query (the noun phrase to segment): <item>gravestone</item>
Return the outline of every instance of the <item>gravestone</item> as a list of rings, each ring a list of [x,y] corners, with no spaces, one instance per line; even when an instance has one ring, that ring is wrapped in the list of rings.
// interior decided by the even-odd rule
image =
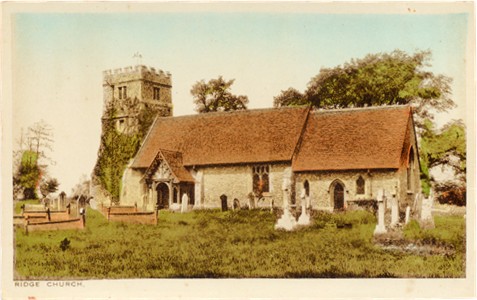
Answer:
[[[393,227],[397,226],[399,222],[399,215],[398,200],[396,196],[392,196],[391,203],[391,222],[390,226]]]
[[[385,210],[384,204],[385,198],[384,193],[384,189],[380,190],[378,190],[377,200],[378,208],[378,222],[374,231],[374,234],[382,234],[387,232],[384,222],[384,218]]]
[[[221,203],[221,207],[222,211],[226,211],[228,210],[227,203],[227,196],[224,194],[223,193],[220,197]]]
[[[306,194],[305,190],[302,190],[302,192],[300,196],[301,200],[301,214],[298,220],[297,224],[300,225],[309,225],[310,223],[310,217],[307,212],[306,206]]]
[[[233,202],[233,209],[236,210],[240,210],[240,202],[236,197]]]
[[[97,203],[94,199],[94,198],[90,200],[90,207],[95,210],[96,210],[98,209],[97,204]]]
[[[181,204],[181,213],[187,212],[188,208],[188,204],[189,200],[188,195],[184,193],[181,200],[182,201]]]
[[[408,224],[410,219],[410,206],[408,206],[406,207],[405,218],[405,224]]]
[[[432,188],[431,190],[428,198],[423,198],[422,201],[421,211],[420,224],[422,228],[427,228],[427,229],[436,227],[435,226],[434,221],[432,215],[432,208],[434,200],[434,194]]]
[[[293,230],[296,226],[296,221],[295,219],[289,210],[289,201],[291,190],[291,181],[292,171],[289,167],[284,170],[283,175],[282,191],[283,193],[283,215],[277,221],[275,225],[275,229],[283,229],[288,231]]]

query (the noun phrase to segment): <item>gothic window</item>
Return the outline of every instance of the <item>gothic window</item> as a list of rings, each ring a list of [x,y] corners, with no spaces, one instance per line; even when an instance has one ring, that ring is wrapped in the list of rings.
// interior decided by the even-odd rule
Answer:
[[[160,100],[160,88],[158,87],[154,87],[153,90],[153,99],[156,100]]]
[[[413,172],[414,174],[414,152],[412,146],[409,153],[409,159],[407,169],[407,189],[408,191],[412,191],[413,185],[413,181],[414,177]]]
[[[127,87],[125,86],[121,87],[118,87],[118,98],[121,99],[126,99],[127,97]]]
[[[257,166],[253,166],[253,188],[254,192],[268,192],[270,191],[269,186],[269,166],[267,165],[261,165]]]
[[[365,194],[365,181],[362,176],[359,176],[359,177],[356,182],[356,194]]]

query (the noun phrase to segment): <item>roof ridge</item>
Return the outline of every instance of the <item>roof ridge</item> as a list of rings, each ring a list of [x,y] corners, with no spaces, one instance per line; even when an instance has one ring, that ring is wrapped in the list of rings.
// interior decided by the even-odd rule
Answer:
[[[301,109],[302,110],[303,110],[309,107],[307,106],[295,106],[291,107],[287,107],[273,108],[275,107],[267,108],[258,108],[238,110],[215,112],[200,113],[184,115],[174,116],[159,117],[159,119],[183,118],[185,118],[206,117],[221,116],[225,115],[244,114],[250,114],[271,111],[297,110]]]
[[[341,113],[346,112],[350,112],[376,110],[385,110],[406,109],[410,109],[412,105],[406,104],[395,104],[393,105],[382,105],[378,106],[356,107],[340,108],[332,109],[318,109],[312,110],[312,113],[321,114]]]

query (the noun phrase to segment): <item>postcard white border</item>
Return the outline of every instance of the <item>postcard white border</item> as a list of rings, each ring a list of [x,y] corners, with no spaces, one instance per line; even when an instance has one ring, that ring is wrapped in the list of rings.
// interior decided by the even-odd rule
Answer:
[[[37,299],[96,298],[120,299],[139,298],[333,298],[375,298],[379,297],[404,298],[419,297],[446,298],[475,297],[475,119],[475,19],[473,2],[442,2],[438,3],[424,2],[414,3],[396,2],[374,3],[338,2],[333,3],[307,2],[292,3],[288,2],[238,2],[234,3],[216,2],[189,3],[167,2],[155,3],[149,2],[141,3],[119,2],[113,3],[99,2],[49,3],[45,2],[29,3],[3,2],[2,7],[2,47],[1,65],[2,71],[1,108],[2,192],[2,291],[4,299],[26,299],[33,296]],[[467,207],[467,275],[465,279],[274,279],[153,279],[118,280],[84,280],[79,287],[48,287],[48,281],[39,281],[40,287],[15,287],[13,279],[13,265],[12,206],[9,201],[11,197],[12,105],[12,53],[11,49],[12,35],[11,19],[13,14],[21,12],[42,13],[48,12],[67,13],[77,12],[92,13],[128,12],[133,13],[167,11],[188,11],[195,12],[206,11],[235,12],[239,11],[272,12],[279,12],[350,13],[374,13],[378,14],[411,13],[427,14],[454,13],[470,13],[467,52],[467,92],[468,166],[468,195],[469,203]]]

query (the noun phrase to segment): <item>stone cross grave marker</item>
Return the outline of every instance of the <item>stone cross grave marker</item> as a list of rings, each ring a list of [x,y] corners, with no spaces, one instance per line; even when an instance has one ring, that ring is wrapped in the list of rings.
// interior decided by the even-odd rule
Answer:
[[[381,190],[378,190],[377,200],[378,206],[378,222],[374,231],[374,235],[379,234],[386,233],[387,231],[384,222],[384,213],[385,215],[384,202],[385,194],[384,189],[379,189]]]

